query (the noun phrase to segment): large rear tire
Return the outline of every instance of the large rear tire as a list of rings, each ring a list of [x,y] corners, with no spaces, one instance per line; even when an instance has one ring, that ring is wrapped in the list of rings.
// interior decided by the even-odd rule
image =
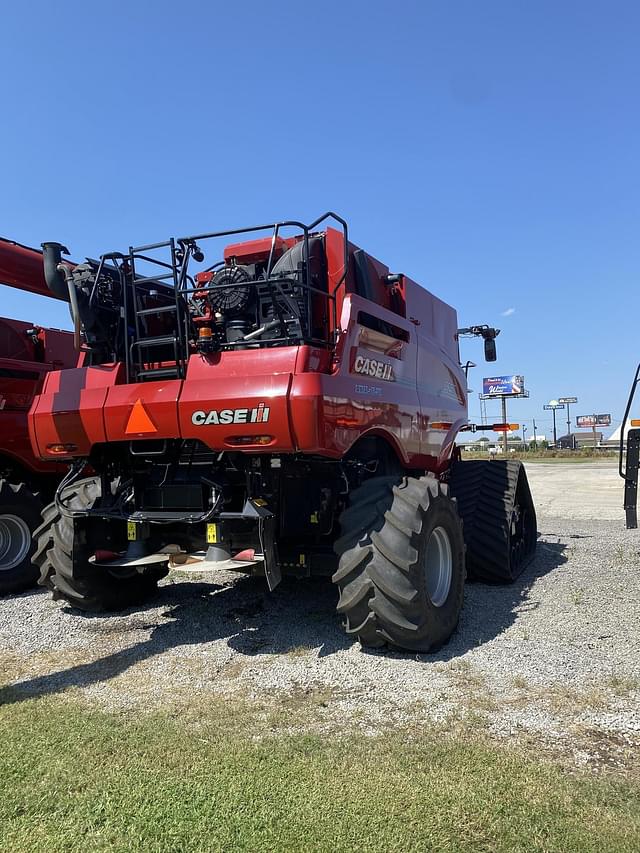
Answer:
[[[73,607],[86,612],[104,612],[122,610],[145,602],[155,594],[159,579],[168,573],[166,568],[150,568],[141,573],[134,569],[112,569],[90,563],[88,558],[92,555],[86,543],[86,536],[79,522],[62,514],[53,503],[42,513],[45,520],[38,531],[38,544],[35,556],[41,571],[40,584],[52,589],[54,599],[67,601]],[[74,510],[91,508],[100,498],[99,478],[88,478],[79,481],[63,490],[61,497],[65,505]]]
[[[339,518],[341,535],[334,545],[334,549],[339,558],[338,568],[331,580],[339,587],[339,598],[337,610],[345,619],[345,627],[348,634],[355,635],[363,646],[378,647],[385,645],[385,640],[377,632],[375,615],[369,610],[369,602],[375,592],[368,570],[373,553],[371,534],[383,526],[385,513],[393,501],[392,487],[400,481],[400,475],[371,477],[350,493],[348,505]]]
[[[535,555],[537,536],[537,524],[535,511],[524,467],[520,461],[502,460],[471,460],[453,464],[450,478],[451,493],[456,497],[464,526],[464,537],[467,550],[467,571],[470,579],[496,584],[513,582],[522,572]]]
[[[31,491],[24,483],[13,484],[4,479],[0,481],[0,595],[18,592],[35,585],[38,577],[38,571],[32,564],[32,555],[34,548],[33,535],[41,520],[41,503],[37,495]]]
[[[454,501],[449,498],[447,488],[431,476],[405,477],[399,482],[377,477],[376,491],[369,495],[369,518],[364,511],[364,492],[354,491],[352,498],[352,518],[359,518],[350,540],[345,535],[335,544],[342,549],[339,569],[333,579],[342,587],[338,610],[347,614],[347,632],[357,634],[363,646],[380,646],[386,644],[398,649],[422,652],[434,651],[447,642],[457,625],[462,607],[465,575],[464,545],[461,524]],[[374,524],[362,532],[361,527],[373,518]],[[374,481],[370,481],[359,488],[365,490]],[[355,512],[356,504],[361,507],[360,513]]]

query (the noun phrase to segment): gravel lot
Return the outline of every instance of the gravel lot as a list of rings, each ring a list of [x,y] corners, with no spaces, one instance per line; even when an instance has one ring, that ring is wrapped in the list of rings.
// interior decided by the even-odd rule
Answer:
[[[450,727],[453,722],[485,727],[495,736],[528,740],[570,756],[572,761],[630,768],[640,754],[640,533],[624,530],[620,483],[613,465],[530,465],[530,479],[539,514],[540,550],[522,578],[510,588],[468,584],[462,621],[452,641],[437,654],[412,656],[363,651],[342,632],[331,584],[323,581],[286,582],[272,595],[261,581],[234,575],[167,579],[152,607],[107,618],[76,615],[40,591],[0,600],[0,701],[13,702],[27,696],[70,692],[100,706],[133,711],[166,707],[185,714],[231,698],[257,709],[275,727],[274,718],[331,732],[355,725],[373,733],[387,726],[411,726],[433,721]],[[607,495],[602,512],[597,510],[600,495]]]

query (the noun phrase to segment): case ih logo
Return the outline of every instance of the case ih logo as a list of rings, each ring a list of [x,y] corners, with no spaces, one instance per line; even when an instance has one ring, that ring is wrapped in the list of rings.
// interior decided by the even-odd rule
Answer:
[[[269,420],[270,409],[262,401],[256,408],[242,408],[205,411],[199,410],[193,412],[191,420],[194,425],[199,426],[203,425],[265,423]]]
[[[355,358],[354,367],[354,372],[360,374],[366,375],[371,377],[388,381],[395,381],[393,366],[389,363],[369,358],[359,355]]]

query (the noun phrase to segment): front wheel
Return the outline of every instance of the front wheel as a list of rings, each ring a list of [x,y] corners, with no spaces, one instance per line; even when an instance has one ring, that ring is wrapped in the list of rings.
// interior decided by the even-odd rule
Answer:
[[[33,532],[41,521],[41,504],[39,498],[24,483],[12,484],[4,480],[0,480],[0,594],[15,593],[35,585],[39,573],[30,562],[33,550]]]
[[[150,568],[141,573],[135,570],[117,569],[93,564],[88,560],[92,555],[86,544],[86,535],[81,527],[81,522],[62,514],[53,503],[43,513],[44,522],[36,532],[38,540],[34,561],[41,568],[40,584],[52,590],[54,599],[64,599],[73,607],[86,612],[98,612],[122,610],[144,602],[153,596],[160,578],[167,574],[166,568]],[[71,510],[83,510],[94,506],[100,498],[100,482],[98,478],[86,478],[62,490],[61,499]]]

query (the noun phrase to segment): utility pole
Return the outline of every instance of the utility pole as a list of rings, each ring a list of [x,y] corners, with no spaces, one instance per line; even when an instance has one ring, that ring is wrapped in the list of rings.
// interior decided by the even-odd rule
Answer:
[[[575,435],[572,440],[571,424],[570,413],[570,405],[578,402],[578,397],[560,397],[557,403],[566,404],[567,410],[567,436],[571,442],[571,446],[575,451]]]
[[[481,417],[481,424],[484,425],[487,423],[486,406],[486,402],[482,394],[480,392],[479,394]]]
[[[536,446],[536,450],[537,448],[537,428],[535,418],[533,420],[533,427],[534,443]]]
[[[557,444],[556,415],[556,410],[563,409],[565,408],[564,404],[559,402],[558,400],[551,400],[548,404],[543,406],[543,410],[552,410],[553,416],[553,429],[554,449]]]
[[[522,428],[522,437],[523,449],[525,452],[527,448],[526,441],[526,433],[527,429],[526,424],[523,423]]]
[[[505,427],[503,434],[502,440],[503,444],[503,451],[506,459],[508,452],[508,441],[506,425],[507,425],[507,413],[506,396],[502,394],[502,423]]]

